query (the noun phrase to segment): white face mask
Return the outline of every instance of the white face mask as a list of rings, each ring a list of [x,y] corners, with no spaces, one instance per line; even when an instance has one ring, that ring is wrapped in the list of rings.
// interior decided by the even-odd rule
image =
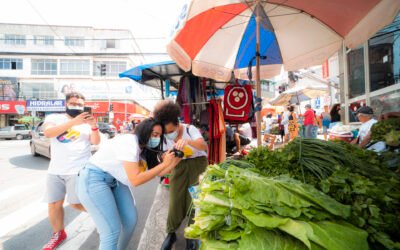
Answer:
[[[165,137],[170,140],[174,140],[176,139],[178,135],[178,131],[177,130],[168,134],[165,134]]]

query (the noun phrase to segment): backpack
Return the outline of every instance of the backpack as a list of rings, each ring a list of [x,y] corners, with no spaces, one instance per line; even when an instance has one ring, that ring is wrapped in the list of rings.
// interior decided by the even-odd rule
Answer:
[[[252,89],[250,85],[230,84],[225,87],[224,94],[224,115],[225,121],[234,124],[240,124],[245,123],[251,121],[254,115],[254,106]]]

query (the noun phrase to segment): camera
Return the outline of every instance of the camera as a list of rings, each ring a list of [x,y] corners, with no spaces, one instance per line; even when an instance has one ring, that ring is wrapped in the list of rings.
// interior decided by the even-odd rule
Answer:
[[[175,157],[182,158],[184,157],[184,152],[179,150],[175,148],[174,148],[170,151],[173,152]]]

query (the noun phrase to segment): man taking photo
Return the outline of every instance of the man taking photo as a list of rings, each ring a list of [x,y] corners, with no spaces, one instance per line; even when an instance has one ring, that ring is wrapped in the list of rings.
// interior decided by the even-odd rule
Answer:
[[[72,207],[81,211],[85,211],[79,200],[75,191],[75,183],[78,172],[86,163],[91,155],[90,144],[96,145],[100,143],[100,135],[95,118],[90,113],[84,112],[84,107],[85,99],[83,95],[77,92],[72,92],[66,95],[66,113],[62,114],[52,114],[46,117],[44,124],[44,135],[51,139],[51,158],[48,170],[46,185],[46,192],[45,199],[48,204],[48,214],[51,225],[53,229],[53,234],[49,242],[43,248],[43,250],[51,250],[56,248],[65,240],[67,236],[64,230],[64,212],[63,205],[66,195],[68,202]]]

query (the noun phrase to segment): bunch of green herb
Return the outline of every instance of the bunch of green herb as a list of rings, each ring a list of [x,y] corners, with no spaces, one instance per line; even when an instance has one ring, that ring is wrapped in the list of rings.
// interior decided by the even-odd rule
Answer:
[[[208,167],[204,180],[200,186],[201,192],[199,198],[194,201],[197,211],[194,224],[185,229],[185,236],[189,238],[201,238],[203,249],[349,249],[368,249],[366,232],[342,221],[350,216],[350,207],[339,203],[333,199],[309,185],[284,176],[273,178],[265,177],[248,169],[243,169],[232,165],[223,167],[214,165]]]
[[[398,118],[393,118],[391,119],[383,120],[376,123],[372,126],[371,131],[371,136],[372,140],[377,141],[385,141],[388,145],[396,147],[400,145],[400,119]]]
[[[246,160],[254,164],[259,169],[261,174],[272,177],[285,174],[295,179],[306,182],[321,190],[343,204],[351,205],[351,216],[348,221],[358,227],[366,229],[369,233],[369,241],[374,249],[386,248],[391,249],[398,247],[400,229],[398,225],[400,225],[400,182],[399,175],[388,169],[389,165],[396,164],[398,155],[391,151],[380,156],[374,152],[361,149],[355,146],[340,141],[334,142],[309,139],[296,139],[282,150],[270,151],[264,148],[258,148],[250,153]]]

